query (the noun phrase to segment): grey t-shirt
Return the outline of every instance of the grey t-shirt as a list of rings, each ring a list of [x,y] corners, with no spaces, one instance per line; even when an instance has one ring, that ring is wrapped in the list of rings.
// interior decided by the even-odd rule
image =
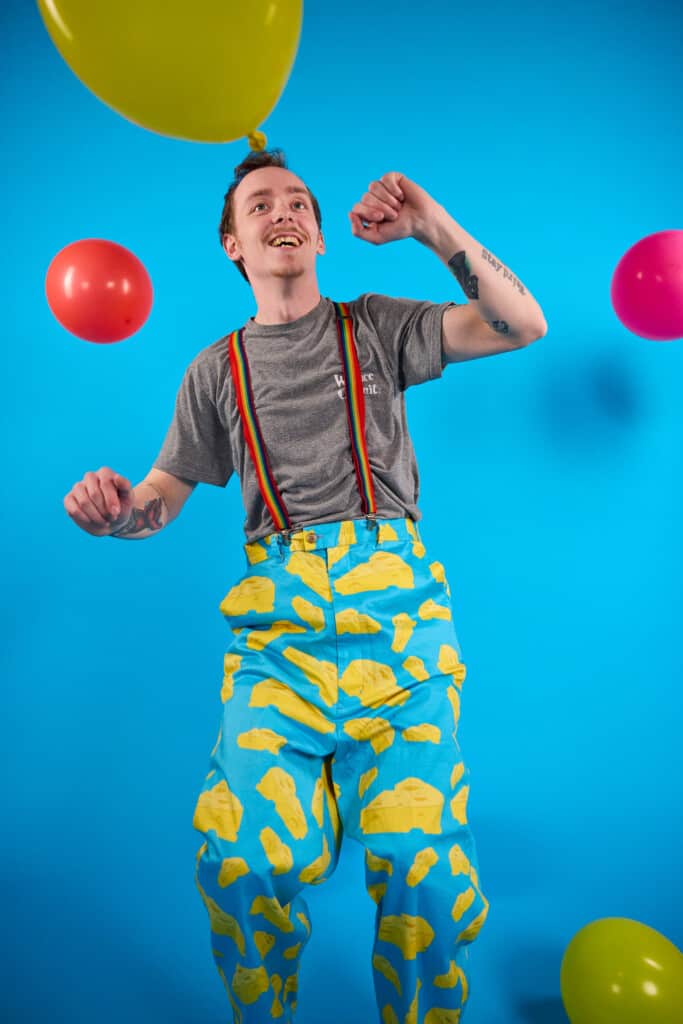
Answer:
[[[281,324],[263,325],[250,318],[245,326],[244,339],[256,409],[271,469],[292,523],[296,527],[361,517],[363,513],[351,449],[333,300],[322,296],[317,306],[299,319]],[[367,445],[378,516],[422,518],[418,509],[419,477],[413,445],[407,427],[404,392],[408,387],[441,377],[445,363],[442,354],[442,320],[444,311],[458,302],[435,303],[366,293],[349,303],[363,383]],[[277,529],[260,493],[250,452],[246,446],[232,381],[227,335],[200,351],[186,370],[176,397],[174,414],[154,467],[187,480],[225,486],[235,470],[239,475],[246,518],[243,526],[248,543],[261,538]]]

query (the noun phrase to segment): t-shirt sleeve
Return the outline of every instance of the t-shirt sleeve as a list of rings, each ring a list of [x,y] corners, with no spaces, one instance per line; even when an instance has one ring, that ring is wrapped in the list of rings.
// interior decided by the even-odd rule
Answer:
[[[219,418],[215,399],[216,387],[206,362],[196,357],[186,370],[176,397],[174,413],[159,453],[154,463],[154,467],[188,480],[225,487],[233,471],[233,465],[229,437]]]
[[[446,364],[442,342],[442,327],[443,315],[447,309],[459,304],[451,301],[436,303],[430,301],[391,297],[370,292],[366,297],[368,312],[384,344],[390,346],[393,351],[400,390],[441,377]]]

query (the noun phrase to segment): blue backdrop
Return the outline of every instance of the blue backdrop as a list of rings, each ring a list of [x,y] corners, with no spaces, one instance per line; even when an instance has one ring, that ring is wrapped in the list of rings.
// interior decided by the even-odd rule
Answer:
[[[558,974],[563,952],[578,928],[602,916],[640,919],[683,946],[681,548],[683,342],[657,343],[638,338],[620,324],[609,303],[610,276],[624,252],[647,233],[683,227],[681,9],[676,3],[578,1],[548,12],[545,1],[457,6],[449,2],[331,5],[307,1],[297,60],[279,104],[261,128],[320,200],[328,252],[318,263],[321,294],[345,301],[367,291],[434,301],[465,301],[459,284],[437,257],[412,239],[376,248],[352,236],[347,214],[373,179],[397,169],[429,191],[469,233],[510,267],[539,301],[549,325],[548,335],[524,350],[446,367],[443,378],[407,392],[409,421],[421,475],[422,533],[428,548],[446,567],[467,668],[459,738],[472,774],[470,813],[491,914],[472,950],[471,1024],[563,1023]],[[249,144],[203,145],[161,137],[128,122],[89,93],[58,55],[33,4],[5,0],[2,11],[4,162],[2,270],[5,344],[3,566],[2,900],[4,923],[0,1017],[18,1024],[41,1021],[218,1024],[230,1018],[227,998],[209,952],[208,918],[192,880],[199,837],[190,822],[218,729],[226,626],[217,605],[243,568],[243,510],[237,477],[224,489],[199,486],[172,527],[144,543],[98,539],[79,530],[64,512],[63,497],[87,471],[109,466],[138,484],[159,451],[184,370],[196,353],[256,312],[251,290],[220,250],[216,232],[224,193]],[[347,841],[334,879],[308,892],[314,935],[301,963],[300,1024],[376,1019],[370,960],[375,906],[363,887],[363,848]],[[148,268],[156,293],[148,324],[122,344],[92,345],[62,330],[47,308],[43,284],[50,261],[68,242],[87,237],[109,238],[131,249]]]

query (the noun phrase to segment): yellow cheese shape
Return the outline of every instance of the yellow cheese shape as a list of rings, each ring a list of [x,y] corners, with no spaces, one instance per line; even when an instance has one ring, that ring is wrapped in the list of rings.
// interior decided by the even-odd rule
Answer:
[[[378,775],[378,769],[375,767],[361,775],[358,786],[358,793],[359,797],[362,797]]]
[[[431,846],[420,851],[416,854],[412,865],[408,872],[406,879],[406,885],[413,887],[420,883],[428,873],[431,868],[438,862],[438,856],[436,852]]]
[[[414,577],[412,569],[404,560],[392,552],[380,550],[372,554],[367,561],[356,566],[337,580],[334,585],[337,593],[344,596],[375,591],[385,590],[391,587],[397,587],[403,589],[414,589]]]
[[[399,996],[403,995],[399,976],[387,958],[379,954],[374,954],[372,960],[372,967],[386,978],[395,988]]]
[[[193,828],[205,833],[213,829],[219,838],[234,842],[237,838],[243,815],[243,807],[238,797],[230,790],[226,780],[221,780],[211,789],[200,794],[195,810],[193,820]]]
[[[451,1009],[434,1007],[427,1012],[424,1018],[424,1024],[459,1024],[461,1017],[461,1009]]]
[[[308,828],[304,812],[296,793],[296,785],[292,776],[281,768],[273,767],[267,771],[256,785],[256,791],[275,804],[275,810],[294,838],[302,838],[306,836]]]
[[[449,644],[441,644],[439,651],[439,657],[437,662],[437,666],[440,673],[446,675],[458,672],[465,667],[460,660],[457,650]]]
[[[436,744],[440,744],[441,733],[439,728],[429,723],[423,723],[418,725],[407,727],[402,731],[402,738],[408,742],[430,742]]]
[[[460,935],[456,937],[456,942],[470,942],[475,939],[484,923],[488,914],[489,905],[487,900],[485,909],[480,913]]]
[[[288,872],[293,867],[293,857],[292,852],[288,846],[284,843],[273,829],[269,827],[264,827],[259,834],[259,837],[263,848],[270,863],[274,868],[274,876]]]
[[[325,618],[323,610],[311,602],[300,596],[294,596],[291,601],[292,606],[298,616],[309,625],[313,630],[320,631],[324,628]]]
[[[324,558],[311,552],[292,551],[286,565],[286,571],[292,575],[299,577],[303,583],[316,593],[320,598],[329,602],[332,598],[325,560]]]
[[[413,960],[420,953],[429,947],[434,937],[434,931],[426,920],[419,916],[403,914],[381,917],[378,933],[378,939],[392,944],[399,948],[405,960]]]
[[[218,876],[218,884],[222,887],[226,887],[230,885],[239,878],[249,873],[249,868],[243,857],[229,857],[223,859]]]
[[[276,897],[257,896],[253,901],[249,913],[262,915],[273,925],[283,932],[288,933],[294,931],[294,926],[289,918],[291,903],[284,908],[280,904]]]
[[[322,854],[301,871],[299,875],[300,881],[310,884],[316,884],[323,881],[322,876],[331,862],[331,857],[328,844],[324,833],[322,838],[323,846],[323,850]]]
[[[253,934],[254,942],[263,960],[273,947],[276,941],[275,937],[269,933],[257,929]]]
[[[337,613],[335,617],[336,627],[338,635],[349,634],[372,634],[380,632],[382,628],[380,623],[369,615],[361,612],[356,609],[349,608]]]
[[[391,646],[391,650],[397,653],[402,652],[405,648],[411,637],[417,622],[404,612],[400,612],[391,619],[394,626],[394,637]]]
[[[449,852],[449,860],[451,868],[452,875],[461,874],[470,874],[471,866],[470,862],[459,844],[455,843],[451,848]]]
[[[395,737],[395,732],[386,719],[377,718],[364,718],[352,719],[344,724],[344,731],[355,740],[367,740],[371,743],[374,753],[378,754],[392,745]]]
[[[433,577],[436,581],[442,583],[446,590],[449,599],[451,595],[447,579],[446,578],[445,569],[442,563],[438,561],[435,561],[429,564],[429,567]]]
[[[453,905],[451,912],[451,916],[456,923],[460,921],[463,915],[472,905],[476,897],[475,890],[471,886],[466,890],[459,894]]]
[[[384,871],[389,875],[393,875],[393,864],[387,859],[374,855],[366,848],[365,862],[368,869],[377,872]]]
[[[373,883],[367,886],[367,890],[370,896],[377,905],[386,893],[387,886],[386,882],[378,883]]]
[[[253,728],[245,732],[237,735],[237,745],[242,749],[246,749],[260,751],[267,751],[273,754],[277,755],[282,747],[287,743],[287,739],[283,736],[268,728]]]
[[[267,678],[254,685],[250,694],[249,707],[265,707],[273,705],[285,716],[293,719],[321,733],[327,734],[334,731],[335,725],[311,704],[297,694],[288,686],[272,678]]]
[[[428,599],[419,606],[418,615],[421,619],[428,621],[434,619],[439,619],[447,621],[452,620],[452,614],[449,608],[438,604],[431,599]]]
[[[261,651],[269,644],[285,633],[306,633],[305,627],[299,625],[286,620],[279,620],[266,629],[253,630],[249,632],[247,638],[247,646],[250,650]]]
[[[233,990],[236,996],[243,1004],[251,1005],[265,992],[270,988],[269,978],[265,967],[261,965],[255,968],[246,968],[237,963],[232,981]]]
[[[426,669],[423,660],[418,657],[413,655],[408,657],[403,661],[402,665],[417,681],[425,681],[429,679],[429,673]]]
[[[244,615],[250,612],[264,613],[274,611],[275,585],[272,579],[265,576],[252,576],[244,579],[230,590],[220,603],[219,610],[226,616],[237,616]]]
[[[408,777],[395,785],[393,789],[383,791],[361,810],[360,823],[364,835],[381,832],[405,833],[416,827],[429,834],[441,834],[441,817],[444,799],[440,791],[417,777]]]
[[[256,564],[267,559],[268,555],[265,549],[259,541],[249,543],[245,544],[245,550],[248,561],[250,565]]]
[[[467,824],[467,802],[469,794],[469,786],[463,786],[450,801],[450,807],[453,817],[462,824]]]
[[[283,657],[293,664],[297,666],[311,684],[317,688],[324,703],[329,707],[335,704],[338,698],[338,670],[335,662],[320,660],[294,647],[288,646],[283,650]]]
[[[339,678],[339,688],[348,695],[357,697],[361,704],[367,707],[375,707],[380,704],[391,705],[403,705],[410,698],[410,691],[396,686],[396,678],[390,666],[384,663],[369,659],[353,659]]]

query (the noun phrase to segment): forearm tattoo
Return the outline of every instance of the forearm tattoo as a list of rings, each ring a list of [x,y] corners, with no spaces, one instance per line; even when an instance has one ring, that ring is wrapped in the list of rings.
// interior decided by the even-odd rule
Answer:
[[[465,251],[457,252],[448,262],[448,265],[454,275],[459,282],[467,297],[476,300],[478,299],[478,276],[469,274],[470,268],[467,261]]]
[[[497,272],[502,269],[504,279],[509,279],[515,287],[519,290],[522,295],[526,294],[524,287],[514,274],[491,254],[486,249],[482,249],[481,256],[494,267]]]
[[[124,536],[139,533],[145,530],[157,531],[162,529],[161,512],[164,499],[160,496],[145,503],[144,508],[133,508],[126,523],[117,530],[112,532],[109,536]]]
[[[456,253],[448,262],[449,267],[463,289],[468,298],[478,300],[479,296],[478,289],[478,276],[470,273],[470,267],[464,250]],[[502,267],[504,278],[510,279],[523,295],[525,290],[521,283],[505,266],[486,250],[482,249],[482,258],[487,260],[498,272]],[[509,324],[503,320],[486,321],[495,332],[506,335],[510,333]]]

